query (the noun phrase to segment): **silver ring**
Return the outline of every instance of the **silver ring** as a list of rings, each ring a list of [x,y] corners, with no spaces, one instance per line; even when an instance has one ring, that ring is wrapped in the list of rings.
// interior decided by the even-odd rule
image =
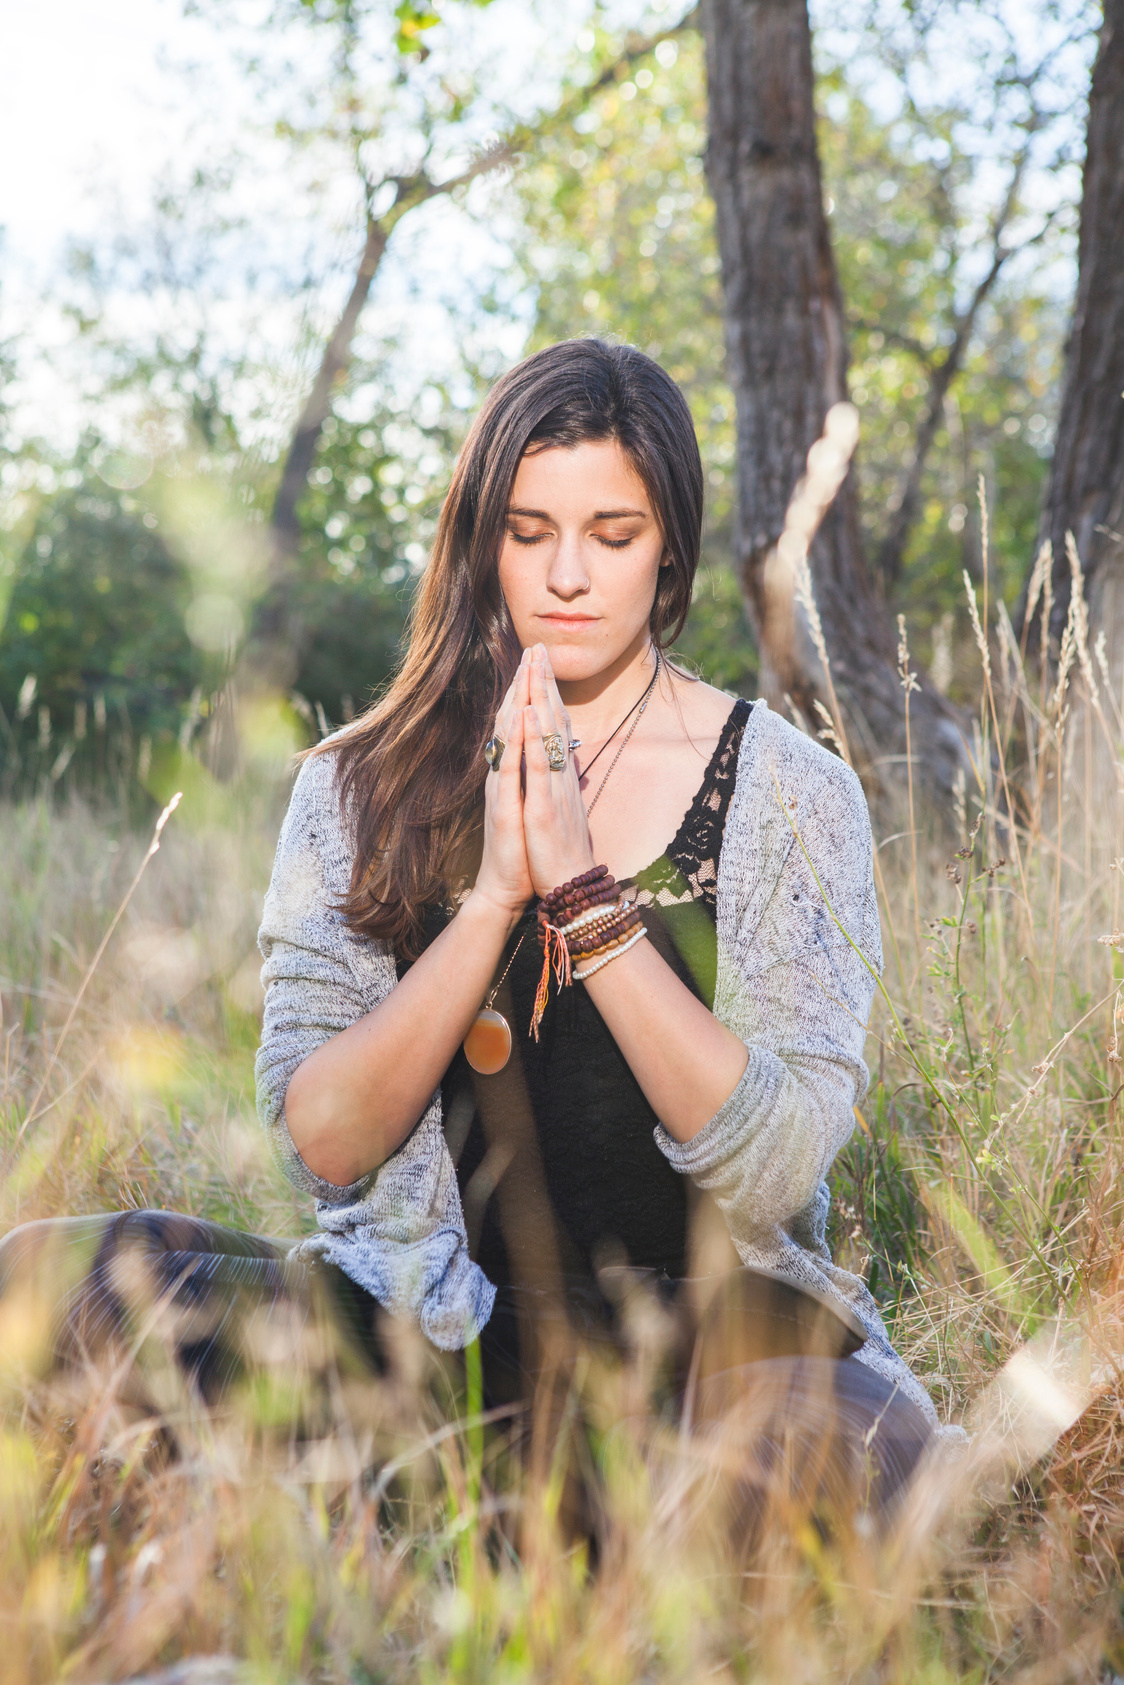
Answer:
[[[569,740],[568,747],[569,751],[572,752],[577,748],[581,746],[581,740],[575,738]]]
[[[494,735],[486,743],[484,749],[484,757],[492,772],[498,772],[506,744],[504,740]]]
[[[559,733],[553,732],[543,735],[542,742],[547,754],[548,764],[551,771],[561,771],[565,769],[567,762],[567,753],[564,739]]]

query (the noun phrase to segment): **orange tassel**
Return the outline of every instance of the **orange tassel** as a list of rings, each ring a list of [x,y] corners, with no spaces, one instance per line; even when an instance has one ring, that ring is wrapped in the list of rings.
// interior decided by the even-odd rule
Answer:
[[[548,1003],[550,974],[553,965],[554,974],[559,987],[570,986],[572,981],[569,950],[560,929],[543,920],[544,965],[536,994],[530,1032],[537,1043],[539,1039],[539,1029]]]

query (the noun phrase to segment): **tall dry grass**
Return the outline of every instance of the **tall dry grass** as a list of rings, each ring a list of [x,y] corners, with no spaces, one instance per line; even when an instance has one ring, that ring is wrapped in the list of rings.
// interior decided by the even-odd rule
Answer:
[[[873,1085],[836,1174],[835,1256],[865,1275],[944,1417],[976,1424],[974,1449],[930,1477],[891,1536],[780,1527],[752,1558],[731,1551],[718,1446],[683,1436],[650,1402],[645,1352],[615,1371],[590,1357],[572,1375],[570,1438],[529,1473],[512,1463],[500,1425],[481,1419],[478,1379],[401,1339],[391,1376],[373,1383],[283,1309],[258,1330],[256,1370],[222,1409],[206,1410],[168,1362],[157,1314],[139,1333],[134,1363],[108,1358],[61,1376],[45,1372],[45,1307],[21,1296],[0,1303],[0,1682],[125,1679],[207,1657],[175,1678],[356,1681],[815,1682],[1061,1681],[1108,1678],[1124,1668],[1118,1561],[1124,1545],[1120,1182],[1124,959],[1124,737],[1119,659],[1090,644],[1079,591],[1056,659],[1043,669],[1023,659],[1002,609],[969,589],[962,666],[980,681],[973,759],[946,833],[921,813],[919,788],[876,812],[887,965],[867,1044]],[[0,1092],[1,1220],[158,1204],[279,1236],[303,1231],[311,1216],[272,1172],[252,1111],[251,1065],[259,1018],[253,937],[284,796],[282,715],[249,723],[266,747],[238,781],[220,786],[191,755],[162,775],[186,791],[59,1048],[78,987],[149,843],[111,812],[29,801],[0,815],[0,986],[5,1016]],[[567,1468],[576,1459],[596,1469],[605,1514],[597,1562],[565,1521]],[[1039,570],[1037,614],[1048,622],[1048,573]]]

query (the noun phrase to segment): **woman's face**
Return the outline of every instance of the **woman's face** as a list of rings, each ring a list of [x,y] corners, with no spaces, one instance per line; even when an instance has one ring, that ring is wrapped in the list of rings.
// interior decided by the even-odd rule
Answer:
[[[649,621],[665,544],[643,483],[615,439],[547,449],[523,456],[512,488],[499,564],[499,580],[517,634],[524,648],[540,642],[546,646],[556,678],[563,683],[589,679],[634,656],[647,645]]]

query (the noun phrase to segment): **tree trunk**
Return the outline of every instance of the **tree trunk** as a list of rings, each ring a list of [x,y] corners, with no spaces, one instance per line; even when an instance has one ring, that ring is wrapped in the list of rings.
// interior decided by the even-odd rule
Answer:
[[[1073,532],[1086,579],[1094,620],[1112,621],[1112,598],[1124,626],[1124,303],[1124,0],[1105,0],[1103,27],[1091,84],[1079,241],[1077,293],[1067,351],[1057,438],[1039,536],[1052,545],[1054,606],[1051,630],[1059,636],[1069,610],[1071,574],[1065,548],[1066,532]],[[1019,627],[1026,608],[1024,591]]]
[[[302,636],[295,587],[299,559],[300,529],[298,510],[337,386],[349,369],[353,339],[387,243],[388,233],[384,224],[369,217],[364,248],[349,297],[322,354],[313,383],[291,436],[269,520],[269,576],[265,593],[257,605],[251,636],[240,662],[241,678],[253,688],[289,689],[299,669]]]
[[[765,570],[783,529],[786,508],[829,407],[846,396],[846,350],[839,288],[825,213],[816,135],[811,37],[806,0],[707,0],[703,8],[710,114],[707,174],[715,202],[725,295],[728,371],[737,406],[739,518],[735,553],[771,701],[783,708],[789,696],[814,732],[822,723],[815,704],[829,705],[824,676],[811,640],[790,638],[791,609],[770,599]],[[862,551],[853,472],[847,476],[811,549],[810,567],[830,661],[856,760],[869,775],[905,765],[905,696],[896,667],[896,637]],[[965,762],[962,715],[925,681],[910,701],[915,774],[932,789],[948,791]]]

